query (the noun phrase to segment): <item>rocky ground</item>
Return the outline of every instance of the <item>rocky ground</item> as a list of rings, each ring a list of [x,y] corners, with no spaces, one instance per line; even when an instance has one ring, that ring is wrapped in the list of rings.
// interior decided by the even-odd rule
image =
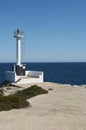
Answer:
[[[16,110],[6,111],[0,112],[0,130],[41,130],[86,130],[86,88],[82,87],[67,85],[55,84],[57,83],[44,82],[46,83],[40,83],[36,85],[38,85],[45,89],[49,91],[49,93],[44,95],[40,95],[32,98],[28,100],[31,104],[31,107],[22,109],[14,109]],[[18,90],[16,89],[20,89],[24,88],[29,87],[33,84],[29,85],[25,85],[26,84],[22,85],[19,85],[21,86],[14,89]],[[9,93],[14,91],[13,89],[9,89],[4,91],[7,93]]]

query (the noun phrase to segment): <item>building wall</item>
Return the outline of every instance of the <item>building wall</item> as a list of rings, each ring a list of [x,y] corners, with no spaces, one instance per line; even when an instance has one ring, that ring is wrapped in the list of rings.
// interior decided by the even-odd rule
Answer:
[[[7,71],[6,74],[6,80],[11,82],[14,83],[21,84],[34,83],[38,83],[43,82],[43,74],[44,76],[43,72],[37,71],[27,71],[25,72],[25,76],[17,76],[15,72],[11,71]]]

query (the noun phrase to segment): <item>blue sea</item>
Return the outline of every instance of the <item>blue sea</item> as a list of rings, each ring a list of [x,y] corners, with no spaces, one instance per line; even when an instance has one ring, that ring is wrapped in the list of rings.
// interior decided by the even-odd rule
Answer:
[[[44,71],[44,81],[54,82],[64,84],[78,85],[82,85],[86,84],[86,63],[23,63],[26,64],[26,68],[27,70],[31,70]],[[15,63],[0,63],[0,83],[5,80],[5,71],[9,71],[12,70],[12,65]]]

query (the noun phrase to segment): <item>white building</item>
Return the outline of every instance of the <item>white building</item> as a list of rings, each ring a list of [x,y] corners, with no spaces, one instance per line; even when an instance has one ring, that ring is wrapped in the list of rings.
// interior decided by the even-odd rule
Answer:
[[[38,83],[43,82],[43,74],[44,76],[43,72],[39,71],[34,71],[26,70],[28,71],[25,70],[26,66],[22,64],[21,63],[21,40],[24,36],[22,32],[18,29],[16,29],[18,30],[14,32],[14,36],[16,39],[16,58],[17,62],[16,65],[13,66],[13,70],[11,71],[6,71],[6,80],[12,83],[21,84],[34,83]]]

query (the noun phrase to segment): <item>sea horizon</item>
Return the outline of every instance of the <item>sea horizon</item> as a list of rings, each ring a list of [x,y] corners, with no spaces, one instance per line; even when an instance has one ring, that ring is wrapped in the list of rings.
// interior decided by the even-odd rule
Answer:
[[[86,85],[86,62],[23,62],[23,64],[26,64],[26,70],[39,71],[43,71],[44,73],[44,81],[47,82],[53,82],[63,84],[79,85]],[[0,64],[0,82],[4,81],[5,79],[5,72],[7,71],[11,71],[12,69],[12,65],[17,63],[15,62],[7,62],[9,63],[5,62],[6,63],[2,62]]]
[[[55,61],[57,62],[53,61],[25,61],[20,63],[86,63],[86,61],[61,61],[63,62]],[[9,62],[0,62],[1,63],[12,63],[16,64],[16,62],[12,62],[8,61]]]

